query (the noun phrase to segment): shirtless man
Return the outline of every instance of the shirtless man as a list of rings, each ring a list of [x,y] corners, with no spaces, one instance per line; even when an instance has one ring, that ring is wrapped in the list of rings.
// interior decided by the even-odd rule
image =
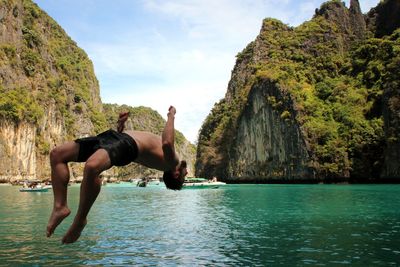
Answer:
[[[78,239],[87,222],[87,216],[91,207],[99,194],[101,186],[101,180],[98,175],[113,166],[123,166],[135,162],[150,168],[156,169],[164,172],[163,177],[166,187],[175,190],[180,190],[187,172],[185,161],[179,161],[174,146],[174,121],[176,110],[172,105],[168,111],[168,118],[161,137],[148,132],[134,131],[124,131],[124,124],[128,117],[129,113],[121,113],[118,122],[118,131],[109,130],[94,137],[81,138],[64,144],[53,149],[50,154],[52,184],[54,196],[54,207],[47,226],[47,237],[51,236],[56,228],[70,213],[67,203],[67,189],[69,178],[68,162],[85,162],[80,194],[80,200],[78,210],[73,222],[69,229],[62,239],[62,243],[73,243]]]

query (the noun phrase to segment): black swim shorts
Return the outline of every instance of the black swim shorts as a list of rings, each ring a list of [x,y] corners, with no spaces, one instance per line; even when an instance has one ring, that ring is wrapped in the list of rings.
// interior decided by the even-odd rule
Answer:
[[[77,139],[74,141],[80,145],[78,158],[77,162],[84,162],[94,153],[101,148],[107,151],[111,161],[111,166],[122,166],[126,165],[135,160],[138,155],[138,148],[136,143],[134,139],[129,135],[125,133],[120,133],[114,130],[110,129],[96,136]]]

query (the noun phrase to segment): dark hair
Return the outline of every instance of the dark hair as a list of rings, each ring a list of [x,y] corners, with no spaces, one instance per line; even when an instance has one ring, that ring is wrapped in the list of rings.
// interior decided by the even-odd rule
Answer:
[[[174,175],[173,171],[165,171],[163,175],[163,180],[165,184],[168,189],[177,190],[181,190],[183,185],[184,179],[179,177],[177,178],[174,177]]]

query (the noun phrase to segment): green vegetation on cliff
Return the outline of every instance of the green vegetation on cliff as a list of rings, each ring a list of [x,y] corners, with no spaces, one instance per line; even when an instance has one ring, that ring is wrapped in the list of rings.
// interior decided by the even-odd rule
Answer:
[[[33,99],[31,93],[25,88],[16,88],[13,90],[6,90],[0,87],[0,117],[4,119],[8,119],[13,121],[18,122],[22,120],[32,123],[36,123],[43,115],[43,110],[39,103]]]
[[[385,102],[383,98],[385,92],[391,99],[389,108],[394,111],[399,107],[399,101],[394,88],[399,88],[399,72],[400,30],[395,31],[391,35],[373,39],[374,33],[367,31],[365,25],[355,25],[350,22],[362,18],[361,13],[352,13],[339,1],[331,1],[322,5],[313,19],[295,28],[290,27],[273,18],[264,20],[260,35],[239,54],[226,97],[215,105],[202,127],[199,140],[197,164],[199,170],[198,175],[204,175],[208,172],[225,177],[231,175],[227,169],[227,163],[235,152],[233,146],[239,119],[248,102],[248,94],[258,81],[268,80],[280,89],[284,97],[283,102],[293,102],[294,123],[298,123],[303,130],[305,140],[309,144],[310,160],[309,165],[317,172],[317,177],[324,178],[346,177],[359,178],[379,177],[383,165],[385,144],[395,141],[399,133],[398,124],[392,127],[391,133],[385,135],[383,107]],[[291,120],[291,110],[282,110],[283,104],[270,96],[266,101],[281,114],[282,119]]]
[[[0,116],[4,119],[16,122],[26,121],[33,124],[39,122],[51,102],[55,104],[56,110],[64,120],[68,136],[75,136],[79,127],[75,124],[79,117],[87,117],[93,124],[93,132],[100,132],[107,124],[101,112],[101,104],[97,79],[94,74],[92,63],[84,51],[78,47],[57,23],[40,9],[31,0],[4,0],[0,3],[6,8],[1,23],[15,26],[16,32],[6,32],[4,37],[5,41],[0,45],[0,66],[4,67],[0,73],[3,81],[0,90]]]

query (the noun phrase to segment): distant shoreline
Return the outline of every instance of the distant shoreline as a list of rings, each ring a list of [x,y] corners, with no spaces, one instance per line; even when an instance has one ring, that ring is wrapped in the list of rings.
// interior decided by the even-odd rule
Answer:
[[[245,184],[271,184],[294,185],[298,184],[311,185],[315,184],[328,185],[342,185],[365,184],[400,184],[400,179],[372,179],[374,180],[358,181],[332,181],[310,180],[275,180],[271,181],[261,180],[252,180],[222,181],[228,184],[236,185]],[[0,186],[8,186],[6,185],[15,186],[22,186],[18,182],[14,183],[6,182],[0,182]],[[70,183],[73,184],[81,184],[79,183]],[[123,182],[125,181],[120,181]],[[108,182],[111,183],[113,182]]]

